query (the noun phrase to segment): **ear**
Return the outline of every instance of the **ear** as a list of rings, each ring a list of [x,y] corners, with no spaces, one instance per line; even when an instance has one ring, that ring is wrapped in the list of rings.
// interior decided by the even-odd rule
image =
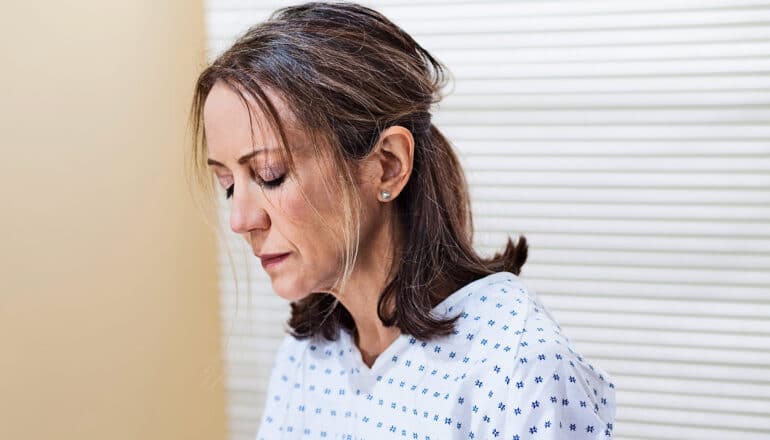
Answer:
[[[382,131],[374,152],[373,158],[376,163],[377,171],[375,181],[378,201],[388,202],[396,198],[406,185],[411,175],[413,167],[414,147],[415,143],[412,133],[403,126],[391,126]],[[386,191],[389,195],[384,195],[382,191]]]

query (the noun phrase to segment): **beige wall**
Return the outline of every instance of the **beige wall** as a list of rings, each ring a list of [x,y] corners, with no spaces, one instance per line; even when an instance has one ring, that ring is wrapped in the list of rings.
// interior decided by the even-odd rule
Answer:
[[[197,216],[183,178],[184,131],[192,83],[205,58],[202,2],[185,0],[112,2],[90,1],[3,2],[0,23],[0,132],[2,148],[0,194],[2,199],[0,269],[0,439],[224,439],[225,426],[214,240]]]

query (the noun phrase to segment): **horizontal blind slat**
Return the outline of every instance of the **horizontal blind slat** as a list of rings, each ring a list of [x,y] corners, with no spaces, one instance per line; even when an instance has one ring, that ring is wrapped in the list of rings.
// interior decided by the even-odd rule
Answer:
[[[735,90],[664,91],[615,93],[585,93],[581,92],[543,93],[539,94],[515,93],[450,95],[434,106],[441,111],[467,110],[514,109],[531,110],[556,110],[568,108],[588,110],[605,108],[620,109],[647,109],[723,107],[735,107],[749,110],[757,106],[770,106],[770,90]],[[697,151],[707,155],[715,152],[707,147],[725,145],[724,141],[707,140],[698,144],[669,140],[665,143],[628,140],[621,143],[615,143],[616,153],[621,145],[630,148],[629,153],[640,154],[684,154]],[[755,150],[745,151],[739,148],[729,151],[736,154],[762,152],[767,153],[767,143],[748,142],[744,141],[736,146],[751,145],[759,148]],[[647,146],[653,150],[636,150],[641,145]],[[490,140],[483,144],[499,145],[501,143]],[[566,145],[584,146],[579,142],[573,142]],[[499,150],[504,154],[511,154],[511,151]],[[706,148],[700,150],[694,149],[702,146]],[[543,149],[550,146],[540,144]],[[594,154],[603,152],[599,150]]]

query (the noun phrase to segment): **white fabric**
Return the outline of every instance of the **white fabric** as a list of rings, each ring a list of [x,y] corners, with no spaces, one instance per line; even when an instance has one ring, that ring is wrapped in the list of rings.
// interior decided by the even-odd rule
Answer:
[[[299,439],[377,439],[400,438],[427,440],[467,439],[611,439],[615,414],[615,388],[608,373],[581,356],[531,290],[512,272],[498,272],[472,282],[453,293],[433,309],[434,316],[454,316],[461,312],[454,334],[429,341],[420,341],[404,333],[377,357],[371,369],[365,365],[350,333],[342,331],[338,341],[297,340],[287,334],[277,352],[268,388],[264,413],[256,440]]]

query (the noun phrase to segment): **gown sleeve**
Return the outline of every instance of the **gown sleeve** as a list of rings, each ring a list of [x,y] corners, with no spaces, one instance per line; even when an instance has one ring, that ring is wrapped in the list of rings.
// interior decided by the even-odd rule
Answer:
[[[538,300],[530,300],[530,313],[526,320],[520,347],[514,359],[513,370],[506,380],[507,395],[506,408],[503,412],[502,431],[498,438],[518,440],[529,439],[582,439],[586,440],[611,439],[613,435],[613,424],[615,416],[615,388],[609,375],[599,367],[591,364],[576,351],[572,344],[561,332],[560,326]]]
[[[596,371],[569,352],[561,353],[557,350],[544,350],[544,352],[520,358],[536,365],[536,367],[520,368],[511,376],[511,386],[503,426],[504,434],[500,438],[513,439],[608,439],[612,438],[612,432],[615,413],[615,397],[614,386],[605,375]]]
[[[287,408],[286,404],[288,400],[290,391],[290,375],[296,364],[291,348],[296,345],[296,340],[287,333],[277,349],[273,362],[264,403],[264,409],[261,421],[256,436],[256,440],[268,440],[281,438],[282,432],[278,430],[282,427]]]

